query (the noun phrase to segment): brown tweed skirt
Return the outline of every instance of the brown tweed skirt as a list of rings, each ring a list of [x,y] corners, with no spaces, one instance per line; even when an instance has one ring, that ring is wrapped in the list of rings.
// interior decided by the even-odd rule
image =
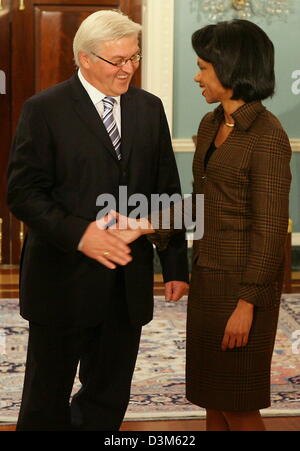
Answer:
[[[205,408],[226,411],[246,411],[257,410],[270,406],[270,370],[278,319],[280,299],[279,283],[274,282],[274,303],[269,308],[255,307],[254,312],[254,317],[247,346],[231,350],[221,351],[221,345],[226,324],[238,301],[237,296],[241,276],[240,272],[230,272],[202,267],[194,265],[192,275],[188,306],[187,327],[186,394],[188,400],[194,404]]]

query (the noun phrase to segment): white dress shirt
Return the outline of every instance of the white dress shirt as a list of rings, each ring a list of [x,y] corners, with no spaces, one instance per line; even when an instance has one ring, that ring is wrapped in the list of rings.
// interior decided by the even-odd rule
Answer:
[[[102,100],[107,96],[101,92],[86,80],[79,69],[78,72],[78,76],[80,81],[87,92],[99,114],[102,120],[104,110],[104,106]],[[117,126],[121,137],[121,113],[120,96],[116,96],[118,97],[113,97],[116,101],[113,108],[113,115]]]

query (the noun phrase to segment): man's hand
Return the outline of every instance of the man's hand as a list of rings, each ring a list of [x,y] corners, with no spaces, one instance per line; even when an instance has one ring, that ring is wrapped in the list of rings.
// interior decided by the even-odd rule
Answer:
[[[89,257],[94,259],[105,266],[110,269],[116,269],[116,264],[124,266],[129,263],[132,259],[130,255],[130,249],[123,240],[111,234],[108,230],[102,230],[96,221],[90,224],[86,230],[80,242],[79,250]]]
[[[178,281],[171,281],[165,283],[165,300],[168,301],[174,302],[179,300],[183,296],[187,294],[188,292],[189,286],[186,282]]]
[[[253,318],[253,312],[254,308],[253,304],[249,303],[244,300],[240,299],[235,309],[229,319],[226,326],[221,346],[223,351],[237,347],[246,346],[252,324]]]

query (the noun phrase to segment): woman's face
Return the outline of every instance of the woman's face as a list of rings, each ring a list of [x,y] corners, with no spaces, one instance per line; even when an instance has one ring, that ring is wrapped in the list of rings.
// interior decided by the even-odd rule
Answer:
[[[194,78],[194,81],[199,84],[199,85],[202,90],[202,94],[210,105],[212,103],[221,102],[231,99],[233,93],[232,89],[226,88],[221,84],[215,72],[213,65],[210,63],[205,61],[198,57],[197,62],[198,68],[199,66],[199,71]]]

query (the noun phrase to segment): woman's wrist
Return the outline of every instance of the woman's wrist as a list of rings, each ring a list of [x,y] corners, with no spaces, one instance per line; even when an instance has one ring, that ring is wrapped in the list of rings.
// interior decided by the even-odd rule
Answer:
[[[239,299],[237,306],[237,307],[242,308],[245,310],[253,311],[254,307],[255,306],[251,303],[243,299]]]
[[[140,230],[142,235],[146,234],[150,234],[155,233],[155,229],[153,229],[152,225],[147,218],[142,218],[139,220]]]

